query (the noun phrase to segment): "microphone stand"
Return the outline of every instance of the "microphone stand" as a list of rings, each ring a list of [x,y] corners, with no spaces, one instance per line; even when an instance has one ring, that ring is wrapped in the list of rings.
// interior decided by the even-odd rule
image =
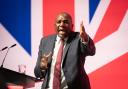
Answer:
[[[2,62],[1,68],[3,68],[3,65],[7,55],[10,49],[10,47],[9,47],[6,53]]]
[[[12,45],[12,46],[8,48],[8,49],[2,62],[1,68],[3,68],[3,65],[7,55],[10,49],[11,48],[17,45],[15,44]]]

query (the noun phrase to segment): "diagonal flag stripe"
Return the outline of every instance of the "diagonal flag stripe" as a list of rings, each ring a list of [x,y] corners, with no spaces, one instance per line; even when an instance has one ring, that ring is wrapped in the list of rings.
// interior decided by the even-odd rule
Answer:
[[[90,74],[89,75],[90,80],[92,88],[93,89],[128,89],[128,84],[127,86],[128,80],[128,70],[127,72],[128,64],[127,66],[128,61],[127,56],[128,58],[128,53],[125,53],[125,54],[121,56],[115,60],[104,66]],[[102,87],[101,85],[102,82]]]
[[[11,0],[13,1],[7,0],[0,0],[0,21],[2,24],[15,39],[22,45],[27,52],[31,55],[31,7],[30,9],[31,5],[31,1],[29,0]]]
[[[89,17],[90,15],[89,19],[89,23],[91,21],[93,17],[97,7],[99,4],[100,0],[89,0]]]
[[[126,0],[111,0],[111,2],[109,6],[103,19],[101,23],[99,28],[98,29],[97,34],[95,36],[94,41],[97,42],[101,40],[112,33],[113,32],[115,32],[118,28],[126,12],[128,8],[128,5]]]

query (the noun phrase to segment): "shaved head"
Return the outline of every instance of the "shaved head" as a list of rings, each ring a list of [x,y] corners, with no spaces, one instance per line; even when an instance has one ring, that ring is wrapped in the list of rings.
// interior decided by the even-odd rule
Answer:
[[[70,14],[66,12],[62,12],[58,14],[56,18],[56,19],[60,16],[62,16],[68,18],[71,22],[72,24],[72,18]]]
[[[59,37],[64,38],[68,37],[69,35],[72,31],[73,27],[71,15],[65,12],[62,12],[58,14],[55,21],[55,25],[56,31]]]

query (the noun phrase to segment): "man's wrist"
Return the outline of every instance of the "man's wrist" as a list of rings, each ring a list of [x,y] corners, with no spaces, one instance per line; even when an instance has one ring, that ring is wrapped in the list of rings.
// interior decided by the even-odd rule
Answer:
[[[81,42],[85,45],[87,45],[89,41],[89,36],[87,34],[87,41],[86,41],[82,38],[81,37]]]

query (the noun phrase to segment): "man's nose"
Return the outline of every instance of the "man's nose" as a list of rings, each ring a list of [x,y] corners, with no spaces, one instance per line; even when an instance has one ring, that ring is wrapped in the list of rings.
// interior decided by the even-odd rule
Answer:
[[[64,22],[62,22],[61,21],[60,26],[64,26]]]

